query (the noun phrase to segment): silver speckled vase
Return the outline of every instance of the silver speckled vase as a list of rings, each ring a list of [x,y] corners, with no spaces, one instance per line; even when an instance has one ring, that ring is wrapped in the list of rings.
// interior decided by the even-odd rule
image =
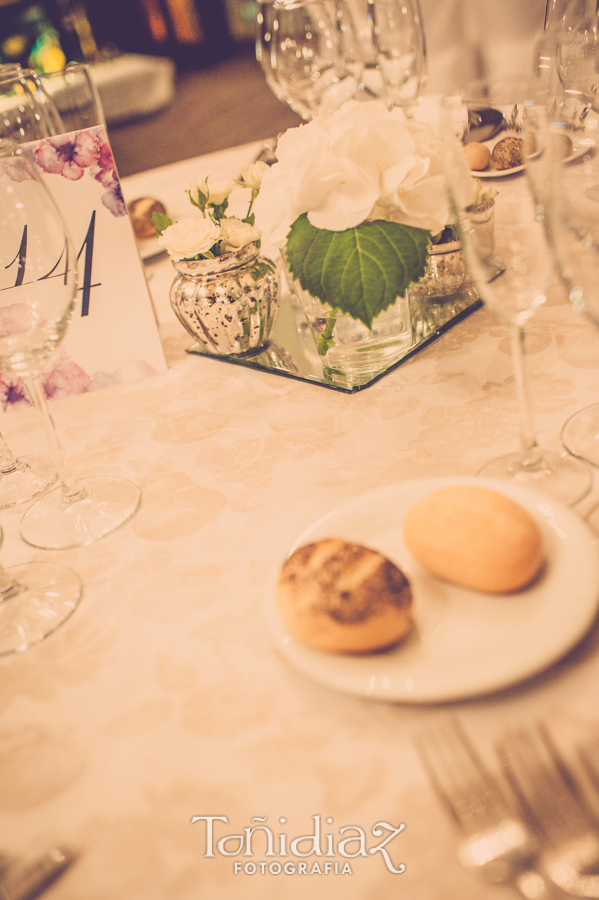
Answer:
[[[279,306],[279,283],[275,264],[269,259],[260,255],[259,243],[253,242],[239,250],[216,258],[193,261],[172,261],[177,273],[170,291],[170,300],[175,313],[184,327],[199,343],[205,352],[218,356],[231,355],[239,356],[256,352],[267,344],[276,320]]]

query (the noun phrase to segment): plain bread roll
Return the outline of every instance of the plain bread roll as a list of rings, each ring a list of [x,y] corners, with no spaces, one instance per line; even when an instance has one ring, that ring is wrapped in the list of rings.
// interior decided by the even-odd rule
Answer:
[[[462,485],[443,488],[424,497],[409,510],[404,522],[404,539],[406,546],[421,566],[440,578],[476,590],[494,593],[505,593],[517,591],[530,584],[539,573],[545,561],[540,529],[529,513],[513,500],[501,493],[477,486]]]

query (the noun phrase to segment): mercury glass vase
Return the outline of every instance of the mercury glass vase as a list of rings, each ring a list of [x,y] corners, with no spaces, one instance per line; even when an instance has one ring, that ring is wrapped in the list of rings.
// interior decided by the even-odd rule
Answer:
[[[170,300],[175,313],[184,327],[197,341],[204,352],[219,356],[240,356],[257,352],[267,345],[275,323],[279,306],[279,282],[275,264],[268,257],[261,256],[258,242],[252,242],[241,249],[215,258],[192,261],[172,261],[177,272],[170,293]]]
[[[431,245],[425,274],[419,281],[411,285],[409,291],[411,298],[417,302],[444,303],[453,299],[457,293],[466,287],[469,282],[468,271],[463,254],[461,241],[454,240]],[[477,243],[490,257],[493,253],[494,241],[494,198],[480,204],[471,214],[471,226],[475,229]]]
[[[418,300],[425,300],[435,303],[441,303],[455,296],[457,292],[461,290],[467,277],[467,272],[460,241],[454,241],[431,246],[425,274],[419,281],[411,285],[409,290],[410,296]]]

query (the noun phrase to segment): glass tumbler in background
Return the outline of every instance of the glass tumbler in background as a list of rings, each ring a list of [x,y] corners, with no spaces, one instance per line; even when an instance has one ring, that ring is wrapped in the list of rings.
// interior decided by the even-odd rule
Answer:
[[[38,74],[39,81],[53,101],[57,108],[63,123],[65,133],[82,129],[106,124],[102,105],[98,91],[92,79],[89,68],[86,64],[71,64],[55,72],[46,72]]]

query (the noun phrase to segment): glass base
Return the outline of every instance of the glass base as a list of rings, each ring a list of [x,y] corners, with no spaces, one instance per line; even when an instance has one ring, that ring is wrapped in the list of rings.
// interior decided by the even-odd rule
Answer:
[[[594,404],[577,412],[567,420],[562,429],[561,440],[567,451],[575,456],[585,460],[595,466],[599,467],[599,404]]]
[[[5,570],[5,574],[13,579],[19,586],[13,595],[0,600],[0,655],[21,652],[38,643],[58,628],[74,611],[81,597],[81,582],[76,573],[70,569],[53,563],[37,562],[16,566]]]
[[[135,484],[127,480],[108,476],[97,476],[78,482],[89,494],[82,499],[70,502],[64,502],[61,488],[54,489],[35,502],[21,519],[20,534],[23,540],[34,547],[55,550],[85,546],[108,535],[126,523],[135,515],[141,501],[141,491]]]
[[[590,527],[594,534],[595,538],[595,542],[599,547],[599,504],[598,504],[592,508],[585,517],[585,521]]]
[[[57,480],[56,468],[50,457],[42,456],[24,456],[18,458],[19,467],[10,472],[0,474],[0,509],[5,509],[34,499],[40,496],[52,486]]]
[[[534,466],[522,466],[520,453],[513,453],[492,460],[484,465],[476,474],[508,481],[537,490],[569,506],[573,505],[579,501],[590,491],[592,484],[592,472],[586,464],[564,453],[542,450],[542,464]]]

